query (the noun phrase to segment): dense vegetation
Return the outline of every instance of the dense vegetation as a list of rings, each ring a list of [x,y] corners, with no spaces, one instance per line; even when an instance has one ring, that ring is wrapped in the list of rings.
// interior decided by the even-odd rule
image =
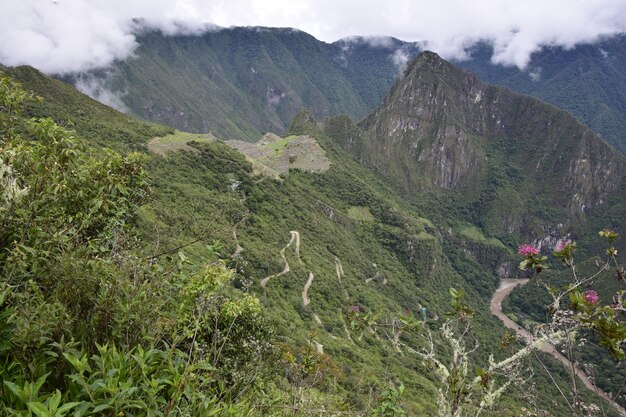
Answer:
[[[510,241],[505,244],[466,220],[463,197],[454,192],[407,195],[351,158],[305,114],[297,117],[291,133],[312,133],[333,163],[323,175],[293,170],[278,180],[251,175],[252,167],[243,156],[221,142],[191,144],[195,150],[157,155],[144,152],[150,136],[168,133],[169,129],[137,121],[112,111],[27,67],[10,71],[45,101],[29,104],[24,110],[29,117],[51,116],[56,120],[32,120],[18,115],[3,124],[3,208],[11,204],[9,228],[3,228],[0,264],[3,284],[0,325],[6,341],[0,350],[3,406],[23,415],[49,415],[90,414],[165,415],[212,413],[219,415],[318,415],[333,409],[351,415],[388,415],[402,408],[411,416],[435,413],[437,381],[431,374],[429,364],[405,351],[397,351],[384,328],[374,332],[351,324],[349,310],[357,305],[367,321],[428,307],[428,327],[435,330],[449,307],[449,287],[465,287],[475,318],[472,334],[481,344],[470,360],[482,364],[491,352],[501,359],[508,353],[499,349],[504,329],[485,307],[498,279],[496,268],[512,258]],[[512,392],[484,415],[516,415],[522,405],[564,415],[555,389],[540,371],[536,377],[541,391],[530,406],[522,390]],[[7,102],[19,104],[21,91],[12,81],[3,81],[3,118]],[[419,348],[421,339],[407,333],[402,340]],[[435,341],[444,358],[450,349],[437,335]],[[314,276],[304,304],[303,291],[311,272]],[[73,120],[76,134],[57,126]],[[290,240],[298,231],[300,250]],[[291,270],[277,277],[287,260]],[[236,255],[237,242],[244,250]]]
[[[3,336],[0,371],[3,380],[1,405],[4,415],[66,416],[71,415],[198,415],[220,412],[224,415],[239,415],[244,409],[219,397],[239,395],[249,388],[250,381],[238,375],[255,361],[264,361],[272,352],[272,334],[262,315],[258,299],[249,295],[230,297],[221,290],[231,281],[233,272],[218,261],[199,267],[186,260],[185,255],[144,257],[140,251],[135,230],[138,207],[146,202],[148,184],[140,153],[123,156],[109,149],[94,149],[49,118],[26,119],[22,114],[25,101],[35,99],[6,77],[0,80],[0,151],[0,211],[3,220],[0,235],[0,332]],[[257,345],[254,355],[243,349],[242,340]],[[236,321],[236,331],[229,331]]]

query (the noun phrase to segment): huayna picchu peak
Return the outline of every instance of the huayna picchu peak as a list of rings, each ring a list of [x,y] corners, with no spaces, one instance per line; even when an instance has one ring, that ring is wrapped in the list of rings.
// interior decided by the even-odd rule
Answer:
[[[485,84],[475,76],[460,69],[431,52],[422,52],[407,68],[378,109],[364,119],[350,134],[336,136],[343,148],[355,155],[359,160],[376,169],[409,193],[439,189],[456,191],[484,206],[485,213],[491,213],[495,208],[510,207],[503,215],[501,226],[520,232],[532,225],[531,206],[538,197],[560,213],[558,223],[562,226],[573,220],[577,221],[620,189],[625,174],[626,162],[623,156],[569,113],[528,96],[516,94],[506,88]]]

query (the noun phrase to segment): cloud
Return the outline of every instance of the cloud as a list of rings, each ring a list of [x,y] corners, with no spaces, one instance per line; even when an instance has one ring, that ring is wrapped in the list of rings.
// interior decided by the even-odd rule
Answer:
[[[126,95],[126,91],[113,91],[109,84],[113,77],[113,73],[107,71],[97,75],[90,73],[84,73],[77,76],[74,81],[74,85],[78,90],[94,99],[119,111],[124,112],[128,112],[129,110],[122,98]]]
[[[143,0],[138,1],[106,0],[21,0],[17,1],[5,1],[0,16],[0,63],[12,66],[25,64],[32,65],[47,73],[56,74],[78,73],[96,68],[102,68],[116,60],[123,60],[131,56],[137,45],[135,34],[147,28],[161,30],[165,35],[184,34],[195,34],[214,29],[215,26],[197,18],[194,14],[195,7],[187,1]]]
[[[398,74],[402,74],[404,71],[412,55],[410,55],[406,48],[401,47],[396,50],[391,56],[391,58],[398,71]]]
[[[447,58],[467,59],[467,49],[479,41],[487,41],[494,46],[493,62],[526,68],[532,53],[544,46],[558,46],[570,48],[580,43],[591,43],[608,36],[626,32],[626,0],[442,0],[435,2],[428,0],[369,1],[365,0],[304,0],[296,2],[289,0],[31,0],[10,1],[5,0],[0,18],[0,62],[6,65],[31,64],[48,73],[66,74],[104,67],[115,60],[128,59],[137,46],[135,34],[147,27],[160,30],[167,35],[194,34],[229,26],[262,26],[298,28],[328,42],[354,35],[364,36],[366,40],[384,46],[388,35],[407,41],[423,41],[426,47]]]
[[[372,47],[377,48],[382,48],[391,49],[395,46],[397,41],[393,37],[387,36],[349,36],[338,40],[341,45],[342,49],[348,49],[353,46],[361,44],[365,44]]]
[[[533,68],[528,70],[528,74],[532,82],[537,82],[541,80],[541,77],[542,69],[539,67],[535,68]]]

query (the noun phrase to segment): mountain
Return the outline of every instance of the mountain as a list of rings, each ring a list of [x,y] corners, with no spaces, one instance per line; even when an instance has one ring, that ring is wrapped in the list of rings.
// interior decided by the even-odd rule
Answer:
[[[297,111],[303,106],[309,108],[319,118],[344,113],[356,119],[364,117],[391,85],[396,73],[393,61],[387,58],[394,45],[401,45],[400,41],[394,40],[367,61],[352,64],[352,56],[359,55],[360,48],[353,49],[346,42],[332,45],[321,42],[306,33],[290,29],[258,28],[234,28],[205,33],[200,36],[186,36],[166,37],[158,32],[148,32],[138,37],[139,46],[135,57],[115,64],[112,68],[86,77],[93,83],[93,76],[111,90],[122,93],[124,105],[135,115],[190,132],[212,132],[221,137],[251,140],[269,131],[283,135]]]
[[[498,270],[514,259],[508,246],[469,222],[463,211],[464,201],[433,184],[431,192],[406,194],[404,190],[347,154],[330,135],[320,130],[311,113],[300,112],[289,129],[293,135],[283,139],[268,137],[244,157],[232,145],[208,136],[187,135],[127,117],[28,67],[6,70],[44,100],[28,107],[30,116],[49,116],[62,123],[74,122],[77,135],[87,138],[95,148],[136,149],[142,153],[152,192],[139,214],[137,258],[153,259],[155,253],[183,250],[195,263],[207,258],[207,243],[215,242],[223,259],[237,272],[231,291],[243,290],[259,296],[267,316],[273,321],[281,345],[307,353],[313,346],[324,351],[328,383],[312,385],[292,377],[286,381],[282,370],[274,377],[272,401],[286,401],[294,388],[314,404],[355,412],[365,410],[373,392],[380,392],[388,384],[403,383],[407,389],[401,403],[410,415],[428,415],[436,412],[436,384],[429,366],[410,354],[396,351],[385,329],[373,332],[348,326],[346,311],[356,305],[366,314],[383,315],[427,306],[434,327],[449,308],[448,287],[464,287],[476,315],[473,331],[481,344],[473,359],[478,363],[486,361],[489,354],[504,355],[498,348],[504,329],[487,310],[489,296],[498,284]],[[329,162],[313,171],[297,163],[299,143],[318,145]],[[553,415],[565,415],[555,388],[548,383],[543,386],[537,404],[552,411]],[[447,64],[431,54],[425,54],[399,84],[418,85],[417,66],[422,61],[424,73]],[[275,177],[254,174],[257,164],[271,159],[295,166]],[[499,401],[493,415],[503,409],[517,410],[528,404],[514,391]],[[447,82],[454,82],[456,72],[450,68]],[[459,91],[459,106],[465,105],[464,93]],[[251,405],[265,397],[255,394]],[[418,339],[408,337],[407,343],[420,343]],[[435,333],[435,344],[445,343]],[[325,129],[335,136],[339,130]],[[265,364],[268,370],[277,364]]]
[[[491,352],[499,358],[507,354],[499,349],[504,328],[488,311],[489,298],[503,274],[509,274],[515,261],[514,248],[530,236],[549,246],[570,232],[584,236],[599,219],[596,214],[607,209],[623,216],[624,160],[614,149],[564,111],[505,89],[488,85],[428,52],[413,61],[377,110],[356,125],[345,115],[318,122],[313,111],[296,113],[284,139],[269,135],[253,146],[208,135],[193,135],[134,119],[94,101],[61,82],[26,67],[5,70],[45,100],[28,107],[30,117],[49,116],[63,124],[70,124],[99,151],[105,147],[141,151],[152,191],[138,215],[136,259],[156,259],[154,254],[183,252],[194,262],[201,262],[216,252],[236,273],[230,291],[257,295],[283,346],[302,352],[322,351],[327,359],[328,383],[314,385],[280,368],[271,384],[272,394],[284,401],[289,392],[305,392],[310,400],[352,412],[365,410],[371,398],[389,384],[406,386],[403,404],[411,416],[435,414],[437,387],[431,368],[408,351],[397,351],[387,329],[352,328],[348,322],[350,308],[356,306],[369,318],[428,308],[434,329],[450,307],[449,287],[465,288],[470,306],[476,311],[473,331],[481,344],[472,360],[484,364]],[[337,61],[336,79],[366,79],[365,64],[350,67],[350,61],[388,58],[379,73],[396,71],[392,51],[401,44],[395,39],[372,45],[372,40],[355,39],[331,46],[346,59],[309,62],[329,67]],[[164,78],[168,71],[164,63],[176,54],[198,56],[204,47],[196,37],[170,39],[173,43],[152,63]],[[180,83],[161,86],[164,101],[199,91],[193,77],[185,78],[173,70],[164,81]],[[554,386],[542,381],[538,404],[556,415],[568,415]],[[528,405],[520,393],[512,392],[498,403],[493,416]],[[291,31],[260,31],[260,35],[279,38],[276,47],[293,35],[295,43],[314,42],[308,35]],[[237,119],[229,119],[224,104],[214,103],[213,116],[218,123],[241,130]],[[119,63],[128,83],[140,64]],[[237,73],[234,66],[214,72],[228,78]],[[224,77],[213,86],[234,91]],[[371,104],[363,87],[354,97]],[[264,384],[253,401],[263,401],[267,391]],[[300,161],[314,148],[317,161]],[[407,336],[406,342],[425,348],[418,339]],[[201,102],[181,102],[190,110]],[[246,49],[232,49],[232,60]],[[238,115],[242,118],[255,109],[245,108]],[[254,137],[256,126],[249,128],[247,139]],[[151,90],[147,88],[142,93],[149,102]],[[436,347],[446,342],[434,335]],[[369,53],[373,48],[381,53],[377,58]],[[539,382],[548,377],[537,370]],[[241,92],[242,105],[250,98]],[[162,46],[160,34],[153,41]]]
[[[396,83],[379,108],[356,126],[345,126],[346,122],[328,122],[329,129],[346,150],[393,181],[409,193],[448,189],[467,198],[468,216],[490,233],[503,239],[508,234],[543,238],[548,230],[557,237],[581,231],[579,225],[585,221],[586,214],[620,190],[626,171],[626,161],[618,152],[570,114],[531,97],[516,94],[505,88],[484,84],[475,76],[459,69],[431,52],[424,52],[415,59]]]
[[[204,133],[209,132],[228,138],[251,140],[269,131],[284,134],[299,108],[308,107],[318,119],[345,113],[358,121],[376,106],[389,89],[408,55],[415,55],[418,45],[391,38],[368,39],[358,38],[345,39],[328,45],[303,32],[292,29],[264,28],[224,28],[197,36],[165,36],[158,32],[145,32],[137,38],[139,46],[134,57],[104,70],[65,79],[77,84],[106,102],[110,95],[98,96],[100,91],[113,91],[120,108],[145,119],[156,121],[186,131]]]
[[[211,132],[221,137],[251,140],[266,132],[285,133],[293,117],[301,107],[309,108],[318,119],[345,113],[357,122],[378,106],[404,68],[422,49],[423,45],[387,37],[370,38],[352,37],[328,44],[298,30],[270,28],[229,28],[192,36],[165,36],[158,32],[145,32],[136,39],[140,45],[135,56],[108,69],[70,79],[105,102],[111,102],[110,90],[120,107],[135,115],[183,130],[204,133]],[[617,36],[593,45],[580,45],[567,50],[559,47],[546,47],[533,54],[527,70],[490,63],[493,49],[489,44],[478,44],[468,51],[470,59],[453,63],[474,73],[485,82],[505,86],[519,93],[528,94],[569,111],[621,151],[626,153],[626,108],[625,75],[621,69],[626,65],[626,36]]]
[[[293,126],[294,134],[312,136],[323,148],[330,164],[322,174],[296,169],[279,177],[253,176],[254,164],[233,148],[220,141],[193,142],[187,145],[186,151],[152,152],[149,148],[165,143],[176,143],[180,133],[172,133],[166,128],[156,132],[153,125],[130,118],[84,96],[70,86],[49,78],[28,67],[6,69],[9,74],[45,100],[31,104],[28,110],[30,116],[48,116],[63,124],[75,120],[76,135],[84,137],[98,150],[103,146],[127,150],[129,143],[142,152],[152,191],[149,201],[142,207],[139,220],[140,257],[149,256],[180,247],[195,263],[207,258],[207,243],[220,242],[220,255],[237,271],[235,286],[259,295],[267,315],[272,319],[281,344],[305,352],[314,340],[327,356],[333,382],[309,388],[325,392],[320,400],[325,407],[338,403],[344,411],[362,411],[372,390],[388,383],[381,375],[391,372],[403,380],[409,393],[428,392],[420,399],[406,401],[406,408],[414,414],[432,413],[436,409],[434,384],[425,368],[409,356],[392,354],[385,336],[348,328],[346,313],[350,306],[358,305],[364,310],[383,314],[427,304],[433,314],[443,316],[448,296],[441,286],[465,286],[477,308],[496,285],[495,264],[510,256],[503,246],[493,241],[471,239],[456,231],[467,225],[459,224],[450,238],[477,254],[491,253],[492,264],[486,269],[465,253],[453,248],[454,262],[449,261],[439,227],[415,212],[388,183],[354,161],[331,140],[318,131],[312,117],[300,114]],[[293,152],[279,141],[267,143],[273,153]],[[478,313],[492,329],[498,323],[483,310]],[[497,339],[485,331],[485,346],[497,346]],[[113,133],[128,123],[129,129],[124,137]],[[286,273],[279,275],[287,261],[291,267]],[[161,144],[152,142],[150,135],[159,136]],[[297,251],[291,239],[298,235]],[[464,276],[459,275],[455,268],[463,268]],[[237,247],[243,248],[236,257]],[[315,278],[306,286],[310,276]]]
[[[478,44],[470,50],[471,59],[453,63],[475,74],[483,81],[508,87],[517,92],[533,96],[569,111],[623,153],[626,153],[626,88],[626,75],[623,70],[626,65],[626,35],[619,35],[591,45],[578,45],[569,49],[557,47],[545,47],[532,55],[527,69],[523,71],[517,68],[489,64],[494,49],[488,44]]]

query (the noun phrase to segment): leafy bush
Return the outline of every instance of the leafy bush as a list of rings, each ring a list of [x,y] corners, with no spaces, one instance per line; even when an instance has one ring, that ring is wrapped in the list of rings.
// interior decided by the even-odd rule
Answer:
[[[199,266],[189,261],[181,251],[174,257],[171,251],[149,257],[142,253],[135,231],[136,214],[148,195],[148,183],[140,154],[121,155],[113,150],[93,150],[68,130],[47,119],[26,119],[21,112],[26,100],[35,99],[17,83],[3,76],[0,81],[0,209],[0,374],[4,382],[0,388],[0,406],[6,415],[39,417],[97,415],[109,416],[246,415],[249,411],[245,394],[254,390],[264,375],[273,374],[274,331],[265,319],[256,296],[234,292],[230,286],[234,272],[213,256],[216,247],[207,247],[206,265]]]

